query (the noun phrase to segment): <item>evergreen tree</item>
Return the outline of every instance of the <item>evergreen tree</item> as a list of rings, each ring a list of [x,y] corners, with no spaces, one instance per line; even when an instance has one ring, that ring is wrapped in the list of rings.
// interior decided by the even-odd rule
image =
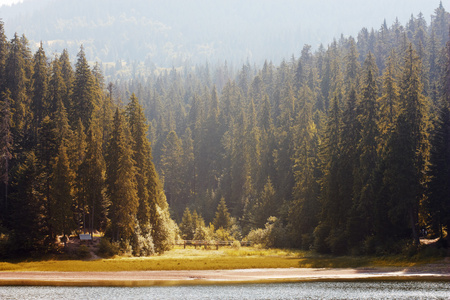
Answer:
[[[431,228],[434,234],[443,237],[443,228],[450,228],[450,194],[449,190],[450,184],[450,97],[450,42],[448,42],[445,49],[446,61],[444,71],[442,75],[442,88],[441,103],[438,121],[436,125],[432,141],[431,156],[430,161],[431,165],[429,174],[430,176],[430,183],[428,191],[428,210],[430,217]],[[450,237],[447,234],[447,239]]]
[[[419,221],[419,210],[422,204],[425,186],[428,180],[426,173],[429,156],[428,119],[426,99],[422,94],[422,85],[419,77],[420,63],[411,45],[406,53],[400,89],[400,111],[395,131],[392,136],[388,146],[389,150],[387,163],[388,167],[385,171],[384,181],[389,187],[391,193],[389,215],[391,220],[397,227],[397,235],[405,237],[405,232],[409,226],[414,244],[419,245],[418,225]]]
[[[52,176],[51,199],[50,205],[52,214],[50,220],[54,234],[62,234],[66,240],[66,235],[69,235],[75,227],[75,223],[73,219],[73,213],[71,209],[73,204],[73,190],[72,186],[74,181],[74,174],[70,168],[65,145],[61,144],[59,149],[59,153],[55,163],[55,165]]]
[[[66,83],[62,77],[61,64],[58,59],[54,59],[51,64],[52,68],[50,79],[48,87],[48,110],[51,115],[56,112],[59,101],[63,104],[66,110],[68,108],[64,103],[64,98],[66,87]]]
[[[354,246],[359,242],[372,233],[372,225],[374,221],[374,208],[375,203],[374,174],[378,162],[377,149],[378,127],[377,89],[376,76],[378,73],[373,55],[369,52],[366,60],[364,64],[364,76],[362,84],[361,98],[357,109],[358,113],[358,120],[361,128],[359,141],[357,143],[357,149],[356,156],[360,159],[356,162],[354,174],[355,174],[352,212],[349,218],[349,243]]]
[[[104,194],[105,180],[104,176],[105,168],[105,164],[102,152],[102,141],[100,129],[96,126],[92,124],[88,132],[86,143],[86,154],[81,164],[79,165],[76,180],[77,184],[76,195],[77,201],[83,217],[82,221],[84,229],[88,228],[91,235],[94,230],[104,230],[107,222],[107,204]]]
[[[215,217],[213,221],[213,224],[216,229],[222,228],[226,230],[231,226],[231,219],[230,214],[226,205],[225,199],[223,198],[222,197],[217,207]]]
[[[147,134],[148,128],[145,117],[143,113],[142,107],[134,94],[131,95],[130,101],[127,107],[127,113],[131,136],[133,143],[133,159],[135,163],[136,173],[137,190],[139,201],[139,205],[137,218],[142,229],[149,225],[156,231],[156,223],[158,222],[157,209],[159,194],[159,180],[153,163],[150,144],[147,138]],[[151,235],[155,237],[155,232]]]
[[[72,101],[71,105],[70,118],[73,123],[80,120],[85,129],[89,127],[94,110],[98,109],[99,103],[96,92],[95,81],[87,61],[83,47],[81,47],[75,67],[75,74],[74,79]]]
[[[8,54],[8,42],[5,34],[4,23],[1,19],[0,21],[0,91],[3,92],[5,87],[6,78],[5,69],[6,61]]]
[[[340,189],[339,157],[341,156],[340,141],[342,122],[341,111],[339,107],[338,97],[336,95],[330,104],[330,110],[328,116],[328,120],[323,139],[321,153],[320,155],[323,174],[321,181],[321,210],[319,218],[320,220],[318,225],[314,231],[314,246],[318,252],[328,252],[341,253],[346,250],[345,229],[344,225],[347,220],[347,211],[341,196]]]
[[[110,201],[109,212],[109,217],[111,221],[110,227],[107,235],[116,241],[131,239],[136,223],[136,216],[139,203],[136,186],[136,174],[135,163],[132,158],[133,153],[128,138],[128,129],[118,108],[116,110],[113,122],[113,127],[105,159],[106,163],[106,191]]]
[[[19,153],[27,146],[27,121],[29,121],[30,117],[29,101],[27,95],[27,87],[29,79],[26,76],[26,61],[23,55],[23,50],[24,46],[21,40],[16,33],[9,46],[9,54],[6,61],[5,70],[5,88],[9,90],[11,94],[12,104],[11,102],[12,113],[11,117],[12,127],[12,133],[14,137],[15,147],[15,151]]]
[[[267,178],[266,184],[261,192],[253,210],[252,218],[253,220],[253,225],[258,228],[263,228],[267,220],[271,216],[278,215],[279,203],[277,203],[276,198],[275,190],[271,181],[270,178]]]
[[[182,188],[183,181],[181,175],[179,171],[179,167],[181,164],[182,153],[181,142],[177,135],[174,131],[170,131],[163,145],[162,152],[161,162],[162,168],[162,175],[164,179],[164,186],[165,192],[167,196],[168,202],[170,206],[180,209],[184,199],[180,199]],[[177,215],[181,214],[181,211],[176,211]]]
[[[40,124],[44,117],[47,113],[48,109],[48,77],[49,73],[48,69],[48,65],[45,53],[41,42],[41,44],[39,48],[34,57],[34,64],[33,68],[34,70],[32,78],[33,88],[33,96],[31,100],[31,109],[33,113],[33,122],[32,126],[33,136],[33,140],[36,141],[37,137],[37,132]]]
[[[399,108],[399,93],[396,79],[396,75],[394,57],[395,53],[391,53],[387,60],[385,71],[382,78],[383,82],[382,92],[382,96],[377,100],[380,113],[379,114],[378,128],[379,134],[379,145],[380,151],[384,152],[385,147],[395,125]]]
[[[59,58],[59,62],[61,66],[61,73],[63,80],[65,88],[63,91],[63,103],[71,116],[73,109],[72,97],[74,80],[74,73],[70,59],[67,48],[65,49]],[[70,120],[77,121],[71,117]]]
[[[181,237],[186,240],[193,240],[195,231],[195,228],[193,228],[193,224],[192,217],[191,213],[188,207],[186,207],[183,214],[181,223],[180,224]]]
[[[319,209],[318,201],[319,189],[317,173],[318,163],[318,138],[317,129],[312,117],[313,101],[313,94],[307,85],[301,88],[298,98],[300,102],[300,109],[299,113],[296,117],[294,131],[296,139],[295,146],[295,153],[292,159],[292,166],[295,179],[295,185],[293,189],[293,200],[289,206],[289,214],[288,218],[290,226],[292,244],[297,247],[309,248],[311,241],[313,230],[317,226]],[[268,216],[265,216],[265,222]]]
[[[1,93],[0,104],[0,158],[1,156],[0,164],[0,178],[3,185],[2,189],[0,189],[2,193],[0,197],[2,200],[0,204],[1,210],[1,215],[2,219],[8,215],[8,190],[10,178],[10,161],[12,158],[12,147],[13,143],[11,129],[11,100],[9,91]]]
[[[48,235],[48,229],[45,218],[47,212],[44,208],[43,198],[40,192],[41,188],[38,186],[41,184],[38,169],[37,171],[38,162],[33,152],[28,152],[23,154],[23,159],[17,167],[12,184],[11,195],[11,207],[9,219],[10,223],[10,227],[14,233],[13,251],[15,255],[25,255],[37,251],[45,251],[50,244],[46,244]]]

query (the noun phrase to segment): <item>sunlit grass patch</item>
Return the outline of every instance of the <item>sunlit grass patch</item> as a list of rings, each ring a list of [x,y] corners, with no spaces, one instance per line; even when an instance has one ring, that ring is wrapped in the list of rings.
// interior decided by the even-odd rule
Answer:
[[[243,247],[236,249],[229,247],[222,247],[217,250],[211,250],[177,247],[161,255],[157,255],[149,257],[118,257],[88,261],[78,260],[44,260],[40,261],[0,262],[0,271],[60,271],[69,272],[96,271],[103,272],[161,270],[205,270],[228,269],[269,268],[347,268],[370,267],[409,267],[420,264],[433,262],[433,259],[409,258],[402,256],[374,257],[364,256],[344,256],[340,257],[321,255],[308,251],[281,249],[262,249],[255,247]]]
[[[231,249],[224,249],[225,254],[229,256],[274,256],[295,257],[303,257],[306,253],[305,251],[286,249],[263,249],[248,247],[249,248]]]

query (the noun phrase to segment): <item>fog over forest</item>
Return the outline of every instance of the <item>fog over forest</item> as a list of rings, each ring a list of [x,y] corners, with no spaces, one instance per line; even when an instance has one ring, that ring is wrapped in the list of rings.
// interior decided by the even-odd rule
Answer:
[[[237,67],[246,62],[261,64],[266,60],[277,63],[294,55],[298,56],[304,44],[310,44],[315,51],[321,43],[326,46],[343,34],[356,37],[361,28],[379,29],[385,19],[389,26],[397,19],[404,25],[412,15],[416,16],[421,12],[428,25],[435,8],[439,5],[439,0],[389,0],[367,1],[352,0],[338,1],[331,0],[309,1],[284,0],[280,1],[262,0],[239,1],[235,0],[205,1],[185,1],[179,0],[157,1],[136,0],[115,2],[100,0],[61,1],[57,0],[26,0],[13,6],[0,6],[0,15],[4,22],[7,36],[12,37],[15,32],[26,35],[34,52],[37,48],[41,40],[48,52],[61,53],[66,47],[73,59],[82,43],[89,61],[114,62],[120,60],[130,62],[139,61],[157,67],[181,66],[187,64],[222,63],[226,60]]]

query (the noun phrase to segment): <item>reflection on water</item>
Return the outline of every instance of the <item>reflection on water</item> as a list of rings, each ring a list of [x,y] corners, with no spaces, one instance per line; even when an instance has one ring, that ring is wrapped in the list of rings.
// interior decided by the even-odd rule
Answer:
[[[257,284],[237,285],[203,286],[146,287],[126,288],[96,287],[0,287],[0,299],[132,299],[450,299],[450,284],[446,282],[309,282],[303,283]]]

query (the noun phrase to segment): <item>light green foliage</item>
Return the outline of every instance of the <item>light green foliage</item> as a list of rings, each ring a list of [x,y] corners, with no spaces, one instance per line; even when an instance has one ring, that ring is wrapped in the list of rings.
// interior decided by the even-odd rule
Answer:
[[[253,230],[246,236],[245,240],[249,241],[255,244],[259,244],[266,248],[272,248],[277,246],[284,247],[288,246],[286,232],[281,223],[277,218],[272,216],[268,218],[264,229],[258,228]]]

